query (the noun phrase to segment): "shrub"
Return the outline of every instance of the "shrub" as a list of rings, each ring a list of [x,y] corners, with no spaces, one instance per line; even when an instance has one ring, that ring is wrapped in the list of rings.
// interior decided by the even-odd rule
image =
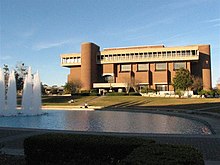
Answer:
[[[179,89],[177,89],[176,91],[175,89],[175,94],[179,96],[179,98],[182,98],[180,97],[184,95],[184,91],[183,91]]]
[[[201,95],[205,95],[208,94],[208,91],[204,90],[202,90],[198,92],[200,96]]]
[[[142,87],[144,88],[141,88],[141,93],[156,93],[156,90],[151,88],[146,87]]]
[[[106,93],[106,96],[124,96],[129,95],[127,93],[123,92],[112,92],[110,93]]]
[[[61,164],[95,164],[103,164],[107,165],[112,164],[125,165],[143,165],[148,164],[161,165],[159,164],[168,165],[205,165],[201,154],[195,149],[189,146],[177,145],[160,144],[156,144],[154,140],[144,139],[140,137],[122,137],[94,135],[84,135],[53,133],[48,134],[38,135],[30,137],[24,140],[24,150],[27,164],[34,165],[45,164],[49,165],[50,164],[56,165]]]
[[[162,165],[160,164],[167,165],[204,165],[202,154],[198,152],[199,151],[189,146],[178,145],[158,144],[153,144],[151,145],[138,147],[129,155],[123,160],[122,160],[120,164],[122,165],[126,164],[127,165],[145,165],[145,164]]]
[[[94,93],[98,94],[98,89],[92,89],[91,88],[90,93]]]
[[[100,96],[100,94],[98,93],[89,93],[89,96]]]
[[[36,164],[43,164],[47,163],[58,164],[63,164],[63,162],[72,162],[80,164],[83,162],[89,162],[93,161],[97,163],[98,162],[116,163],[119,159],[120,160],[124,158],[136,148],[141,145],[149,143],[153,143],[155,141],[138,138],[128,137],[99,136],[97,135],[86,135],[64,134],[46,134],[40,135],[30,137],[24,140],[24,150],[26,157],[27,164],[35,165]]]
[[[130,91],[129,96],[141,96],[141,94],[137,92],[131,92]]]

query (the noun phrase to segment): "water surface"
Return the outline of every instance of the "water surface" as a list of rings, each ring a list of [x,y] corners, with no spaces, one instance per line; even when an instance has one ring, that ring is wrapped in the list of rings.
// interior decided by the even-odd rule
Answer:
[[[133,133],[144,133],[183,134],[212,134],[208,127],[201,123],[196,121],[184,118],[159,114],[144,113],[124,112],[100,111],[77,111],[55,110],[47,110],[48,114],[40,116],[32,116],[4,117],[0,117],[0,127],[7,127],[30,128],[46,129],[57,130],[66,130],[79,131],[102,132],[110,132]]]

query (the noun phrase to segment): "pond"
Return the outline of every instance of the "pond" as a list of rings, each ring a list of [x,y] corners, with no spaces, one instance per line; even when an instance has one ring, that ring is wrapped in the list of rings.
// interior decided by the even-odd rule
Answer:
[[[46,110],[47,114],[39,116],[33,116],[1,117],[0,120],[0,127],[26,128],[35,128],[40,129],[59,130],[78,131],[101,132],[108,132],[131,133],[143,133],[166,134],[211,134],[210,129],[204,124],[197,121],[192,120],[180,117],[159,114],[143,113],[126,112],[104,111],[87,111],[53,110]]]

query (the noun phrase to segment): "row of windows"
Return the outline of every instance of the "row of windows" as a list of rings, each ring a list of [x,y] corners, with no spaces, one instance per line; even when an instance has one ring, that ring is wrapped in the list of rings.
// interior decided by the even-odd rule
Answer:
[[[158,71],[162,71],[167,69],[167,63],[156,63],[155,66],[155,70]],[[149,63],[144,63],[146,64],[137,64],[137,71],[148,71],[149,69]],[[120,67],[120,71],[125,72],[130,71],[132,70],[131,65],[132,64],[121,64]],[[186,68],[186,62],[174,62],[174,70],[177,70],[181,68]]]
[[[60,62],[65,63],[80,63],[81,62],[81,58],[79,57],[69,57],[67,58],[62,58],[62,61]]]
[[[195,56],[197,54],[197,50],[184,50],[182,51],[175,51],[159,52],[146,52],[134,53],[118,54],[99,55],[97,56],[97,60],[116,60],[123,58],[123,59],[130,58],[128,59],[133,58],[141,58],[162,57],[179,56],[187,56],[191,55]]]

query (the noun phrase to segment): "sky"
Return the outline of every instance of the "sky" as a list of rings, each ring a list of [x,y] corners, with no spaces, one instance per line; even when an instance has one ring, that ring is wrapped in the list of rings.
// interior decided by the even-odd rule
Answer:
[[[33,73],[39,71],[43,84],[52,85],[64,85],[67,80],[67,76],[69,73],[69,69],[60,66],[60,54],[80,52],[80,46],[82,42],[93,42],[100,46],[102,51],[103,48],[163,44],[166,46],[179,46],[199,44],[211,44],[212,83],[214,87],[220,78],[220,0],[118,0],[0,0],[0,68],[6,63],[12,70],[19,63],[23,63],[28,66],[32,67]]]

